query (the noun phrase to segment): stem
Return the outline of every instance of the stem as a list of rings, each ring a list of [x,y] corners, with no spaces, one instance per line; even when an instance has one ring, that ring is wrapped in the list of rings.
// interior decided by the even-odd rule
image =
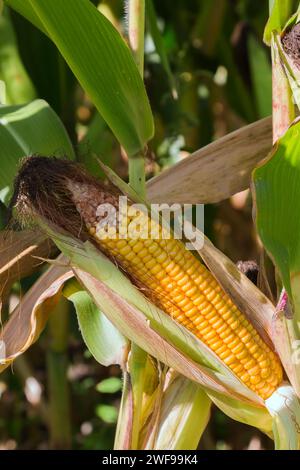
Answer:
[[[128,0],[128,34],[129,42],[133,55],[135,61],[141,76],[143,79],[144,67],[144,43],[145,21],[145,0]],[[144,153],[140,152],[139,154],[129,157],[128,166],[129,164],[129,185],[144,199],[146,195],[146,189],[145,164]]]
[[[117,425],[115,436],[114,450],[132,450],[132,439],[133,417],[133,398],[131,380],[130,374],[125,370],[123,373],[123,384],[122,395]]]
[[[57,306],[51,313],[48,325],[48,330],[51,342],[47,355],[48,383],[49,389],[49,419],[51,447],[54,449],[67,449],[71,447],[71,418],[69,390],[67,378],[67,368],[68,364],[67,353],[69,318],[69,305],[66,299],[62,298]]]
[[[147,358],[147,353],[133,343],[131,345],[130,362],[132,366],[130,371],[133,403],[133,413],[131,419],[131,449],[137,449],[140,429],[140,418],[145,381],[145,377]],[[129,42],[133,55],[135,61],[142,78],[144,73],[144,44],[145,22],[145,0],[128,0],[128,32]],[[129,170],[129,184],[142,198],[146,198],[146,188],[145,165],[144,153],[141,152],[136,155],[130,156],[128,160]]]
[[[132,188],[142,197],[140,198],[146,199],[146,195],[145,172],[145,165],[144,154],[142,153],[135,156],[129,158],[129,183]]]
[[[128,31],[129,43],[137,66],[142,77],[144,72],[144,42],[145,20],[145,0],[128,0]]]
[[[131,380],[133,396],[133,415],[132,420],[131,443],[131,450],[137,450],[139,441],[143,397],[145,389],[145,384],[147,369],[147,358],[148,356],[146,352],[138,346],[132,343],[131,348],[130,358],[129,365],[129,371],[131,376]]]
[[[292,94],[289,83],[282,66],[277,46],[273,35],[271,44],[272,58],[272,87],[273,99],[272,97],[273,105],[273,144],[277,141],[279,137],[283,135],[295,117],[294,105],[293,103]],[[281,14],[286,17],[281,19],[284,24],[288,19],[290,13],[291,5],[289,1],[284,1],[281,6]],[[269,10],[271,14],[275,1],[276,0],[269,0]]]
[[[272,38],[271,46],[272,50],[272,92],[273,96],[272,100],[273,116],[273,143],[275,143],[286,131],[290,124],[295,119],[295,112],[292,97],[292,93],[290,89],[288,80],[283,69],[280,59],[279,53],[274,38]]]

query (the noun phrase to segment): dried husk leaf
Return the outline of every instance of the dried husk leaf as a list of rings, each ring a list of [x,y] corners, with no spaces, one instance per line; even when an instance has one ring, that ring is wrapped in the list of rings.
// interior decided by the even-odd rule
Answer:
[[[130,377],[130,374],[126,371],[124,371],[123,378],[123,386],[121,403],[120,404],[118,420],[115,436],[114,449],[117,450],[131,450],[132,434],[133,412],[134,412],[133,395]]]
[[[150,180],[147,184],[147,195],[150,202],[171,204],[176,203],[184,204],[215,203],[231,197],[232,195],[249,187],[252,169],[269,153],[272,146],[272,119],[269,117],[253,123],[223,137],[203,148],[198,150],[180,162]]]
[[[13,312],[4,327],[0,335],[0,341],[2,341],[5,347],[5,356],[1,357],[0,368],[0,372],[9,366],[15,359],[29,348],[37,339],[44,328],[52,309],[57,303],[60,297],[63,284],[74,275],[68,267],[54,265],[50,267],[39,279],[27,293]],[[63,261],[62,256],[59,260]]]
[[[27,230],[17,231],[10,230],[0,232],[0,277],[1,293],[9,289],[13,282],[31,274],[36,270],[40,268],[42,264],[41,260],[35,257],[47,257],[58,251],[51,240],[46,238],[44,234],[37,230]]]

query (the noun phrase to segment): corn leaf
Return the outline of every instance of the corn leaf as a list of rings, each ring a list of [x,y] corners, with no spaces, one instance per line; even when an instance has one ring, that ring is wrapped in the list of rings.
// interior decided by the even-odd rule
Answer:
[[[119,364],[123,369],[125,366],[129,345],[125,337],[121,335],[104,314],[100,311],[86,291],[74,280],[70,280],[65,286],[62,293],[74,304],[76,311],[80,330],[87,347],[97,361],[104,366],[108,366],[114,364]]]
[[[299,138],[300,122],[295,122],[277,142],[267,160],[258,167],[253,173],[253,190],[256,203],[256,223],[258,232],[265,247],[276,264],[289,297],[289,301],[293,311],[293,318],[283,318],[277,315],[273,337],[274,341],[278,344],[277,348],[287,373],[297,392],[299,393],[299,361],[294,361],[291,351],[298,348],[300,311],[299,285],[300,267],[300,243],[299,239],[300,227],[300,220],[295,214],[299,211],[300,191],[300,153]]]
[[[278,353],[287,375],[294,388],[295,393],[300,397],[300,376],[299,372],[300,354],[300,350],[299,331],[295,324],[291,318],[287,318],[285,310],[277,310],[273,320],[272,337]]]
[[[179,203],[183,204],[214,203],[221,201],[249,187],[253,168],[268,154],[272,146],[272,121],[270,117],[246,126],[222,138],[195,152],[183,160],[149,181],[147,185],[148,200],[157,203]]]
[[[1,164],[0,181],[0,199],[6,204],[11,196],[12,184],[17,171],[19,160],[25,156],[36,153],[43,155],[48,155],[67,156],[74,159],[74,152],[69,138],[61,122],[56,114],[46,102],[42,100],[36,100],[24,106],[4,106],[0,107],[0,134],[1,156],[2,160]]]
[[[13,4],[9,5],[9,1],[4,0],[4,2],[13,8],[26,18],[29,20],[39,29],[45,34],[47,35],[47,31],[38,15],[32,7],[31,3],[30,1],[22,2],[22,6],[20,2],[16,2],[12,5]]]
[[[273,5],[272,6],[271,13],[264,31],[264,41],[267,45],[271,45],[271,38],[274,31],[281,33],[282,29],[283,29],[285,24],[288,20],[292,12],[293,4],[293,0],[272,0]]]
[[[20,0],[6,0],[7,4],[29,19],[37,24],[37,19],[59,50],[79,81],[90,97],[107,123],[129,155],[133,155],[142,150],[145,144],[153,136],[153,120],[150,107],[143,83],[131,53],[129,49],[119,34],[109,21],[97,9],[89,0],[74,0],[70,3],[63,0],[31,0],[27,2]]]
[[[256,223],[259,234],[264,245],[274,260],[280,272],[285,287],[291,299],[298,293],[293,290],[291,282],[300,272],[300,219],[294,215],[299,212],[300,190],[300,144],[299,140],[300,122],[295,122],[276,144],[266,160],[253,171],[253,189],[256,206]]]

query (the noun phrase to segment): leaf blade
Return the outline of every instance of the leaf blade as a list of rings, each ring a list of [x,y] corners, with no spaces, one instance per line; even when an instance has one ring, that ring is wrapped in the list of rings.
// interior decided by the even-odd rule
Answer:
[[[30,0],[31,10],[24,6],[24,2],[19,0],[7,0],[7,4],[15,8],[30,20],[34,20],[37,16],[50,37],[56,45],[79,81],[91,98],[101,114],[129,155],[134,155],[143,149],[146,143],[153,136],[153,118],[143,82],[140,76],[129,49],[119,34],[111,24],[97,9],[89,0],[74,0],[70,3],[63,0],[55,0],[51,2],[47,0]]]
[[[0,137],[2,157],[2,165],[0,175],[0,191],[8,188],[1,198],[4,203],[8,202],[11,192],[13,181],[15,177],[19,160],[23,157],[35,153],[43,155],[64,155],[71,159],[75,158],[72,145],[66,131],[57,115],[48,104],[43,100],[36,100],[28,104],[21,106],[4,106],[0,107]]]

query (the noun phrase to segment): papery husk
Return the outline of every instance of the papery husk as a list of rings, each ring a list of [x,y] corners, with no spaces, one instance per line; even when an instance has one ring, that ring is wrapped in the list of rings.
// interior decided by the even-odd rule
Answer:
[[[5,347],[4,352],[6,353],[1,357],[0,364],[0,372],[9,366],[16,358],[27,350],[38,338],[45,326],[52,309],[55,307],[61,295],[61,290],[64,283],[74,275],[68,266],[63,265],[65,261],[63,257],[59,257],[62,265],[56,265],[52,266],[46,271],[26,294],[11,314],[0,335],[0,341],[2,341]]]

